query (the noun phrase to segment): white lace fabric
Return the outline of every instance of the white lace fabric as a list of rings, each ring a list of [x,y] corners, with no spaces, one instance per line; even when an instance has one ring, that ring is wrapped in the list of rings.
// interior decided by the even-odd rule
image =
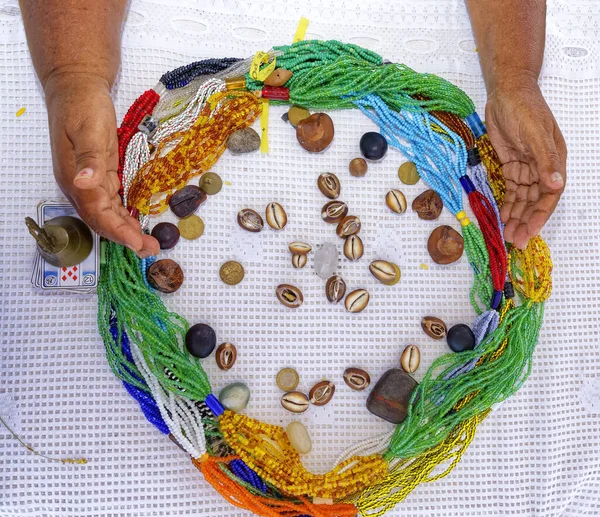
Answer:
[[[410,210],[401,217],[388,212],[383,199],[389,188],[401,188],[410,204],[426,185],[400,185],[396,169],[406,159],[393,149],[362,178],[350,177],[346,164],[357,155],[360,135],[375,128],[359,111],[331,112],[337,134],[331,147],[323,155],[310,155],[299,148],[292,128],[279,118],[286,110],[272,106],[269,127],[270,153],[233,156],[226,152],[213,169],[227,182],[221,194],[210,197],[198,212],[206,224],[205,234],[197,241],[184,241],[164,255],[181,263],[187,281],[177,293],[163,297],[167,306],[192,322],[210,323],[221,342],[231,341],[238,347],[238,363],[228,372],[219,371],[212,357],[203,361],[216,393],[229,382],[246,381],[252,392],[247,414],[284,427],[294,418],[304,422],[313,440],[313,450],[304,460],[309,469],[323,473],[360,440],[374,439],[366,450],[379,450],[379,439],[393,427],[369,414],[365,407],[366,392],[353,392],[344,385],[341,372],[348,366],[364,367],[375,381],[387,368],[396,367],[404,346],[417,343],[423,357],[417,381],[447,345],[426,338],[419,325],[422,315],[439,315],[448,325],[475,320],[467,298],[472,276],[465,258],[452,266],[438,266],[429,259],[425,241],[435,224],[418,219]],[[0,399],[0,414],[36,449],[52,457],[87,457],[88,465],[53,464],[31,454],[0,427],[0,517],[248,516],[218,495],[180,449],[147,422],[137,404],[110,371],[97,330],[95,297],[34,290],[29,281],[35,246],[24,225],[24,216],[34,216],[38,201],[61,197],[52,177],[46,113],[28,53],[17,2],[0,0]],[[547,49],[541,84],[569,146],[568,189],[544,233],[554,258],[554,286],[534,360],[533,373],[520,392],[492,412],[479,428],[476,437],[459,465],[447,478],[420,486],[388,515],[431,516],[600,516],[600,211],[597,206],[600,195],[600,4],[595,0],[549,1]],[[485,93],[466,10],[459,0],[357,1],[318,0],[294,2],[219,0],[199,2],[133,0],[124,34],[122,68],[114,93],[119,118],[142,92],[153,87],[165,71],[205,57],[243,57],[291,41],[300,15],[310,19],[307,38],[338,39],[369,47],[390,60],[441,75],[466,89],[483,116]],[[293,270],[287,244],[294,240],[340,243],[332,228],[319,219],[324,200],[316,186],[316,177],[326,170],[337,174],[342,183],[342,198],[362,220],[365,255],[357,264],[341,259],[340,272],[351,288],[366,287],[373,297],[368,309],[359,315],[326,303],[322,281],[312,272],[312,256],[306,269]],[[275,375],[285,365],[297,368],[303,392],[325,377],[338,385],[332,403],[296,417],[280,407]],[[234,220],[238,210],[247,206],[262,212],[269,201],[281,202],[290,220],[284,232],[266,230],[254,236],[241,231]],[[402,281],[393,288],[376,283],[365,266],[376,257],[395,261],[402,269]],[[276,302],[273,290],[279,282],[297,284],[304,292],[305,304],[294,312]],[[247,276],[238,287],[223,286],[218,277],[220,264],[233,258],[243,263]],[[438,223],[458,226],[446,209]],[[176,220],[167,212],[160,220]]]

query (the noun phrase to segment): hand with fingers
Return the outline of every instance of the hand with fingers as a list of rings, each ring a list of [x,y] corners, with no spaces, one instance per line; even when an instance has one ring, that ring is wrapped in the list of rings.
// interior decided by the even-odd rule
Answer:
[[[122,204],[119,194],[117,126],[114,107],[110,95],[109,84],[104,80],[91,74],[78,74],[74,76],[67,74],[49,78],[45,85],[54,172],[58,184],[84,221],[99,235],[130,248],[142,258],[157,254],[159,250],[158,242],[153,237],[143,234],[139,222],[131,216]]]
[[[519,248],[525,248],[530,238],[537,235],[553,213],[564,190],[566,182],[566,161],[567,151],[564,139],[554,117],[544,99],[536,80],[528,83],[523,82],[511,87],[502,86],[490,91],[486,108],[486,123],[490,139],[500,159],[506,181],[506,191],[504,203],[501,209],[501,218],[505,225],[505,240],[512,243]]]

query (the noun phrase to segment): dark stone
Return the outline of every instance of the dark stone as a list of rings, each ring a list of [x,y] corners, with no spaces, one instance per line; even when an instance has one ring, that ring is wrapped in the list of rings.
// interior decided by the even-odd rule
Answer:
[[[192,185],[188,185],[173,194],[169,200],[169,205],[173,213],[180,218],[185,218],[193,214],[198,209],[200,205],[206,201],[207,195],[203,190],[196,186]]]
[[[457,324],[448,330],[447,335],[447,341],[449,348],[455,352],[461,352],[467,350],[473,350],[475,347],[475,337],[470,327],[465,324]]]
[[[186,334],[185,340],[187,349],[191,355],[200,358],[207,358],[212,352],[216,345],[216,335],[214,330],[208,325],[200,323],[192,326]]]
[[[180,237],[180,232],[177,226],[168,222],[161,222],[152,229],[151,235],[158,240],[161,250],[168,250],[174,248]]]
[[[361,137],[360,144],[360,150],[364,157],[369,160],[378,160],[384,157],[388,148],[388,144],[385,138],[380,133],[374,132],[367,132]]]
[[[366,405],[368,410],[375,415],[388,421],[395,424],[399,424],[405,420],[407,416],[410,401],[413,391],[418,384],[411,376],[400,369],[391,369],[383,374],[370,393]]]

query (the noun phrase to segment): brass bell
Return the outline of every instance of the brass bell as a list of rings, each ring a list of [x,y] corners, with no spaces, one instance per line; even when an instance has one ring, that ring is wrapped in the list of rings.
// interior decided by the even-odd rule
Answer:
[[[39,254],[48,263],[57,267],[70,267],[81,263],[90,255],[93,244],[92,232],[86,224],[78,218],[70,216],[59,216],[47,221],[42,228],[30,217],[26,217],[25,221],[30,233],[36,241]]]

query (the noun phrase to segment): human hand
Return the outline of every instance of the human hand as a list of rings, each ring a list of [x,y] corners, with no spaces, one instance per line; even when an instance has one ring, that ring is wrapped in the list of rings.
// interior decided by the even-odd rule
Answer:
[[[117,174],[118,164],[118,148],[116,118],[108,82],[95,74],[69,74],[51,76],[44,85],[48,114],[54,173],[57,183],[83,220],[99,235],[130,248],[142,258],[157,254],[159,250],[159,244],[153,237],[143,234],[139,222],[131,216],[122,204],[118,193],[120,185]]]
[[[500,159],[506,182],[506,194],[500,213],[505,226],[504,238],[519,248],[525,248],[530,238],[536,236],[550,217],[557,205],[566,183],[566,162],[567,150],[563,136],[534,78],[523,80],[512,80],[510,84],[497,85],[489,94],[486,109],[486,125],[490,139]]]

